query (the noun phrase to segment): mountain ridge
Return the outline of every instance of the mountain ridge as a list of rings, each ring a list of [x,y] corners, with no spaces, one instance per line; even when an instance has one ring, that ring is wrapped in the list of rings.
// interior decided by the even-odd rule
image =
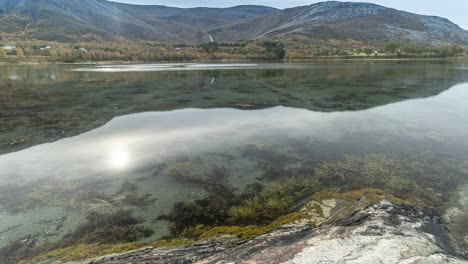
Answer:
[[[260,6],[245,6],[222,9],[208,8],[199,8],[189,9],[160,6],[141,6],[117,3],[103,0],[85,0],[81,1],[67,0],[0,0],[0,33],[16,36],[27,35],[31,38],[49,40],[68,41],[71,35],[94,34],[108,38],[117,37],[146,39],[146,40],[199,42],[206,41],[207,37],[204,31],[209,25],[220,26],[252,16],[272,12],[277,9]],[[210,19],[200,25],[192,25],[193,21],[203,21],[203,19]],[[188,22],[173,19],[178,17],[187,17]],[[59,34],[50,34],[55,31]]]
[[[388,41],[411,41],[439,45],[456,43],[457,44],[468,45],[468,32],[446,18],[421,15],[386,7],[372,3],[328,1],[300,7],[288,8],[261,18],[255,18],[249,21],[245,21],[212,31],[217,37],[226,37],[231,36],[230,41],[238,41],[234,37],[240,35],[246,39],[256,39],[264,37],[270,37],[299,34],[317,38],[353,39],[367,43],[378,44]],[[236,29],[251,29],[251,25],[255,25],[252,32],[245,30],[237,34]]]
[[[107,39],[119,38],[171,42],[201,43],[210,41],[209,35],[221,42],[231,42],[269,38],[287,38],[293,36],[301,36],[311,40],[326,41],[337,39],[344,41],[354,41],[372,45],[380,45],[389,41],[404,41],[426,43],[434,45],[457,44],[468,46],[468,32],[444,17],[419,15],[370,3],[329,1],[290,8],[282,10],[260,5],[243,5],[225,8],[196,7],[192,8],[182,8],[159,5],[137,5],[100,0],[0,0],[0,34],[11,38],[53,40],[65,42],[72,41],[77,36],[88,34],[100,36]]]

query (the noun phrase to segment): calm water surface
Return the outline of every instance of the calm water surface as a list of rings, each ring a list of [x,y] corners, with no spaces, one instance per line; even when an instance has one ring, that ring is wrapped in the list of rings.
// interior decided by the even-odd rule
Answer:
[[[159,215],[169,212],[176,202],[192,201],[207,196],[206,184],[213,181],[213,171],[222,171],[224,184],[242,192],[246,186],[256,183],[267,184],[275,178],[268,173],[272,170],[283,173],[282,177],[294,177],[299,174],[313,174],[316,167],[325,162],[338,162],[355,159],[400,160],[420,167],[425,177],[407,179],[435,196],[455,193],[465,188],[468,176],[468,66],[460,63],[425,62],[344,62],[339,63],[287,64],[179,64],[98,66],[76,65],[0,66],[0,203],[0,248],[25,237],[35,240],[36,245],[58,241],[85,222],[91,211],[103,214],[129,208],[153,233],[139,240],[152,241],[168,234],[169,222],[156,220]],[[404,183],[383,186],[362,182],[361,186],[404,191]],[[179,177],[171,168],[191,170],[190,177]],[[445,169],[456,170],[457,177],[446,176]],[[443,210],[452,198],[438,205]],[[467,230],[466,223],[457,230]],[[342,186],[332,186],[347,189],[345,181]],[[460,236],[466,240],[466,232]]]

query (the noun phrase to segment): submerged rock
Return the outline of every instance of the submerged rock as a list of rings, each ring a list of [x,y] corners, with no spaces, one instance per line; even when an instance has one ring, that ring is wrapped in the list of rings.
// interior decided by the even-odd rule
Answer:
[[[270,264],[283,263],[293,264],[308,263],[446,263],[468,263],[460,257],[447,230],[437,217],[432,217],[417,209],[404,205],[396,205],[386,200],[376,204],[370,204],[364,199],[357,201],[327,200],[320,203],[323,209],[323,218],[318,226],[312,225],[310,221],[301,221],[278,228],[264,235],[239,245],[228,248],[222,241],[204,242],[190,246],[171,248],[147,248],[123,254],[108,256],[82,262],[88,264],[168,263],[217,263],[221,264],[242,263],[266,263]],[[319,220],[315,217],[314,221]]]

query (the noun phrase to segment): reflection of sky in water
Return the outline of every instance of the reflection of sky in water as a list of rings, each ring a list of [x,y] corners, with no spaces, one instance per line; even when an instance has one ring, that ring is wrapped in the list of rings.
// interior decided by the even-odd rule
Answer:
[[[186,63],[167,63],[165,64],[146,64],[124,65],[105,65],[90,67],[74,69],[71,71],[84,72],[146,72],[169,71],[188,71],[211,70],[216,70],[221,69],[225,70],[242,69],[265,69],[265,64],[239,64],[241,63],[231,64],[222,63],[216,64],[208,64]],[[305,66],[302,64],[268,64],[268,68],[271,69],[299,68],[303,68]]]
[[[214,151],[223,152],[249,142],[279,142],[294,139],[307,139],[333,143],[349,131],[358,131],[369,133],[385,131],[397,135],[407,132],[421,132],[444,136],[449,144],[460,142],[466,142],[468,125],[468,84],[458,85],[436,97],[406,101],[379,107],[364,111],[323,113],[284,107],[248,111],[229,109],[189,109],[165,112],[153,112],[130,115],[116,118],[104,126],[76,137],[66,139],[53,143],[41,145],[18,152],[0,156],[0,183],[15,181],[20,182],[47,177],[71,178],[89,176],[110,177],[117,174],[124,175],[171,157],[179,155]]]
[[[13,67],[7,69],[7,75],[5,76],[8,80],[13,81],[23,81],[30,78],[31,76],[24,72],[16,69]],[[52,80],[52,81],[57,79],[57,77],[56,73],[54,69],[46,69],[48,70],[43,70],[38,73],[36,73],[33,77],[39,80]],[[2,75],[0,73],[0,81],[1,79]]]
[[[9,76],[9,79],[13,81],[20,80],[21,80],[21,77],[19,75],[13,74]]]

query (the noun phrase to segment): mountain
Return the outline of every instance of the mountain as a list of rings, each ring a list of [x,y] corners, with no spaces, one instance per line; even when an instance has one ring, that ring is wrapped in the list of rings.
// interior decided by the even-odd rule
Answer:
[[[353,40],[371,44],[381,44],[388,41],[407,41],[425,43],[431,43],[435,45],[450,44],[454,43],[468,45],[468,32],[458,26],[447,19],[434,16],[425,16],[367,3],[328,1],[315,4],[287,9],[262,17],[255,18],[212,30],[210,33],[220,39],[235,41],[242,39],[256,39],[266,37],[279,37],[300,35],[319,40],[328,40],[332,39],[345,40]]]
[[[101,0],[0,0],[0,35],[8,35],[19,38],[26,38],[67,41],[78,35],[91,34],[110,38],[114,37],[135,38],[164,41],[200,42],[209,40],[206,31],[210,29],[257,16],[266,15],[276,11],[276,9],[262,6],[240,6],[229,8],[191,8],[187,9],[162,6],[144,6],[124,4]]]
[[[380,45],[388,41],[410,41],[437,45],[454,44],[468,45],[468,32],[446,19],[439,17],[418,15],[369,3],[343,2],[332,1],[281,10],[263,6],[239,6],[228,8],[178,8],[162,6],[146,6],[116,3],[104,0],[0,0],[0,35],[12,38],[23,38],[66,41],[72,40],[77,36],[85,34],[97,35],[109,39],[116,37],[175,42],[186,42],[197,43],[209,41],[210,34],[218,41],[229,41],[252,40],[264,38],[286,38],[300,36],[313,41],[328,41],[332,40],[355,41],[369,44]]]

